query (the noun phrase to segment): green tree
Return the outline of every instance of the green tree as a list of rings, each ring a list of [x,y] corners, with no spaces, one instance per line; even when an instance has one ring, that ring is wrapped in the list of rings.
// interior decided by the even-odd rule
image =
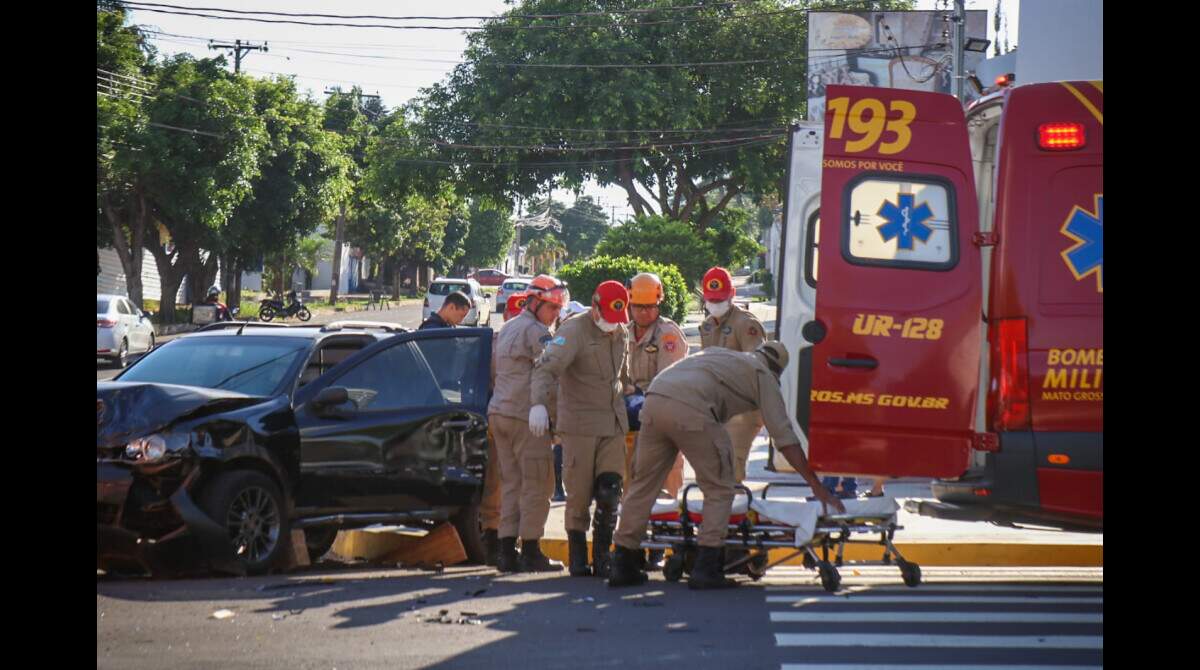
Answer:
[[[515,230],[511,217],[511,208],[501,207],[482,199],[477,198],[472,200],[468,211],[469,227],[464,244],[464,252],[459,262],[462,268],[483,268],[497,265],[504,258],[515,235]]]
[[[351,195],[353,163],[347,152],[349,141],[336,133],[323,129],[324,111],[317,103],[298,94],[294,80],[279,78],[253,80],[256,113],[265,121],[270,144],[259,154],[259,177],[253,181],[252,192],[233,212],[225,239],[225,274],[230,306],[237,306],[240,296],[240,273],[242,268],[261,259],[273,266],[274,289],[281,292],[301,253],[301,244],[335,216],[338,206]]]
[[[608,220],[602,208],[597,205],[591,196],[583,196],[576,199],[572,207],[563,211],[560,218],[562,229],[561,236],[570,259],[582,259],[591,255],[595,250],[596,246],[609,229]]]
[[[689,286],[697,286],[704,273],[712,266],[740,267],[760,251],[760,246],[745,230],[750,211],[734,207],[722,213],[705,232],[699,235],[686,223],[657,216],[642,216],[610,229],[596,249],[597,255],[639,257],[647,260],[677,266]]]
[[[530,274],[553,274],[557,268],[560,261],[567,256],[567,249],[564,243],[553,234],[549,233],[532,240],[527,247],[525,258],[530,267]]]
[[[664,298],[661,308],[661,314],[681,323],[685,317],[689,294],[688,285],[674,265],[657,263],[636,257],[626,256],[613,257],[602,255],[597,255],[582,261],[574,262],[564,266],[557,275],[568,283],[572,298],[584,304],[589,304],[595,288],[603,281],[613,280],[625,283],[639,272],[651,272],[658,275],[664,286]]]
[[[530,196],[552,186],[578,187],[588,180],[623,187],[636,216],[657,215],[690,223],[698,232],[707,229],[736,194],[778,191],[784,178],[787,123],[806,114],[807,9],[845,8],[845,1],[817,1],[798,6],[779,0],[718,3],[684,13],[652,10],[696,3],[688,0],[521,0],[508,12],[469,36],[464,60],[444,81],[426,90],[422,100],[423,136],[440,147],[439,157],[453,161],[474,189],[506,197]],[[578,16],[555,20],[573,29],[513,30],[514,26],[552,21],[517,17],[522,15],[579,12]],[[621,65],[731,62],[766,61],[733,65],[638,68],[614,67],[592,68],[554,67],[566,64]],[[859,3],[859,9],[910,8],[909,0],[878,0]],[[645,10],[637,15],[615,12],[630,9]],[[549,66],[517,68],[510,64]]]

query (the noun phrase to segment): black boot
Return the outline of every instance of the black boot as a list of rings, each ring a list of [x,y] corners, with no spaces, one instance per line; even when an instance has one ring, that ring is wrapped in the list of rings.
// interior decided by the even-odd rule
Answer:
[[[520,562],[520,568],[522,572],[557,572],[563,570],[563,564],[550,560],[540,551],[539,539],[527,540],[522,539]]]
[[[498,531],[494,529],[485,529],[482,535],[482,539],[485,551],[485,565],[493,567],[497,565],[499,550],[499,544]]]
[[[516,548],[516,537],[511,538],[499,538],[500,548],[496,567],[499,572],[504,573],[520,572],[520,560]]]
[[[698,590],[727,588],[737,586],[737,582],[724,577],[723,566],[721,560],[721,548],[699,546],[695,561],[687,583],[690,589]]]
[[[574,577],[583,576],[590,576],[592,572],[588,562],[588,549],[585,531],[568,531],[569,557],[569,569],[570,575]]]
[[[642,554],[641,550],[631,550],[617,544],[611,555],[610,573],[607,584],[611,587],[634,586],[643,584],[648,581],[648,574],[641,569],[641,560]]]
[[[594,575],[606,579],[609,574],[612,539],[617,521],[616,509],[606,509],[597,503],[593,519],[593,527],[592,562]]]

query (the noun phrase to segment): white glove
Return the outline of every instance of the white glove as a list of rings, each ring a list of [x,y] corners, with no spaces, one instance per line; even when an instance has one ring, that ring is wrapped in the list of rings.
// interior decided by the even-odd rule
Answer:
[[[547,431],[549,427],[549,417],[547,409],[544,405],[536,405],[531,408],[528,421],[530,430],[533,435],[537,437],[543,436]]]

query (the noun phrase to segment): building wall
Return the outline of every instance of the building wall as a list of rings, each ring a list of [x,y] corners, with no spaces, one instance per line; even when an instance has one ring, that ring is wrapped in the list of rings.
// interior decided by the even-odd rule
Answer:
[[[1074,80],[1103,80],[1103,0],[1038,0],[1033,2],[1022,2],[1020,6],[1016,75],[1017,84]]]
[[[317,270],[313,277],[312,290],[330,290],[332,283],[332,266],[333,242],[329,241],[324,252],[328,260],[318,261]],[[349,291],[350,281],[350,246],[343,243],[341,268],[339,280],[339,293],[343,294]],[[304,280],[303,273],[299,273],[299,280],[302,284]]]
[[[97,293],[102,293],[128,296],[126,277],[119,257],[115,249],[98,248],[98,253],[101,271],[97,278]],[[153,255],[147,250],[143,249],[142,271],[143,299],[161,300],[161,283]],[[180,303],[184,302],[186,281],[180,288],[176,301]]]

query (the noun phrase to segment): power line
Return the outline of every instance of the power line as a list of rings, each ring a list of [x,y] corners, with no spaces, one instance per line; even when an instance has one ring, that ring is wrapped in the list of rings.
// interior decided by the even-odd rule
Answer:
[[[786,131],[780,128],[780,132],[760,135],[730,138],[690,141],[672,141],[634,145],[625,145],[611,146],[607,144],[567,147],[548,145],[486,145],[460,144],[431,139],[425,140],[437,145],[452,149],[487,150],[518,150],[534,152],[546,152],[603,151],[649,149],[668,146],[694,146],[728,144],[752,140],[760,140],[786,136]]]
[[[437,124],[441,126],[462,126],[486,128],[494,128],[556,132],[603,133],[613,134],[624,133],[653,134],[676,134],[680,133],[701,134],[748,131],[774,130],[779,126],[745,126],[722,128],[697,128],[689,129],[685,128],[669,129],[589,129],[497,124],[492,124],[472,122],[450,122]],[[761,121],[787,121],[786,117],[764,117],[759,119],[749,119],[741,121],[747,123]]]

